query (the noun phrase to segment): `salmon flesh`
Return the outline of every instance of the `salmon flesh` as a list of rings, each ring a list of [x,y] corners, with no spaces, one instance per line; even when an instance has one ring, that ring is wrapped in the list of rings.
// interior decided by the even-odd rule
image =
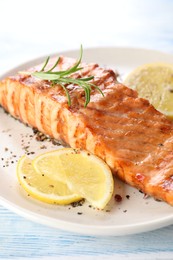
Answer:
[[[73,74],[72,77],[76,78],[94,76],[92,83],[98,86],[104,94],[104,97],[94,88],[91,93],[91,100],[87,107],[84,107],[85,99],[84,91],[79,86],[71,84],[66,86],[69,92],[71,99],[71,106],[68,106],[66,94],[60,85],[52,86],[50,82],[41,80],[33,76],[27,74],[19,74],[6,78],[0,82],[0,105],[14,117],[26,124],[37,129],[41,132],[74,148],[78,148],[85,149],[103,159],[110,167],[113,173],[125,182],[149,195],[173,205],[173,122],[169,121],[166,117],[159,112],[146,100],[138,97],[137,92],[117,82],[117,76],[112,70],[108,70],[101,68],[96,64],[91,64],[82,64],[83,69]],[[62,56],[55,70],[65,70],[73,66],[76,61]],[[27,70],[31,72],[39,71],[43,64],[31,68]],[[50,67],[54,64],[55,60],[53,57],[50,63]]]

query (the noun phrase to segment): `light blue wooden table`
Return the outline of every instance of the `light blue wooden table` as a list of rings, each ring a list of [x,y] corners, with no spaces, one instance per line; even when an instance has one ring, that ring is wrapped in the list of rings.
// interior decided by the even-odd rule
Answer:
[[[0,0],[0,73],[2,73],[18,64],[49,53],[58,52],[79,47],[80,43],[83,43],[84,47],[109,46],[139,47],[146,48],[155,49],[167,52],[173,53],[173,0],[127,0],[115,1],[111,0],[103,1],[92,0],[82,1],[77,0],[69,1],[55,1],[51,0],[47,1],[39,0],[35,1],[9,0],[4,1]],[[155,231],[134,235],[118,237],[104,237],[84,236],[77,234],[50,228],[31,222],[0,206],[0,259],[82,259],[125,259],[173,259],[173,225]]]

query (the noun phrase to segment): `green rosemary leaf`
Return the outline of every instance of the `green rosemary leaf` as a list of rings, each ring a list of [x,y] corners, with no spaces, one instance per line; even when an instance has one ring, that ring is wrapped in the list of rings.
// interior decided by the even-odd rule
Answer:
[[[56,62],[51,68],[52,69],[50,69],[46,72],[51,72],[58,64],[60,60],[60,57],[59,57]]]
[[[41,79],[50,81],[57,80],[60,78],[60,75],[47,73],[48,72],[35,72],[31,74],[36,77]]]
[[[66,87],[61,83],[58,84],[64,89],[64,90],[66,94],[68,102],[68,105],[71,106],[71,99],[68,91]]]
[[[100,91],[100,93],[104,98],[104,93],[102,91],[97,85],[90,83],[89,83],[91,86],[98,90],[99,93]]]
[[[90,101],[90,94],[91,90],[90,89],[86,87],[84,90],[85,90],[85,102],[84,107],[88,107],[87,106]]]
[[[80,64],[82,60],[83,52],[83,48],[81,44],[80,49],[80,56],[77,62],[74,66],[74,68],[78,68],[78,67]]]
[[[66,72],[62,75],[68,75],[73,73],[84,68],[80,67],[78,69],[78,67],[80,64],[82,59],[83,53],[83,48],[81,44],[80,51],[80,56],[78,60],[75,65],[71,67],[71,68],[66,70]]]
[[[95,76],[89,76],[91,77],[80,78],[77,80],[84,81],[89,81],[95,78],[93,77]]]
[[[48,56],[41,70],[39,71],[44,71],[44,70],[48,63],[50,58],[50,56]]]
[[[78,68],[71,70],[71,68],[65,71],[51,72],[49,73],[58,74],[62,76],[66,76],[70,74],[74,73],[82,69],[83,68]]]

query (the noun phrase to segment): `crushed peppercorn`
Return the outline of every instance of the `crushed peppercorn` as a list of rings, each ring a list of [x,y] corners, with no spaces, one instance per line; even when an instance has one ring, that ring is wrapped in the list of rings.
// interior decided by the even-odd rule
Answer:
[[[122,200],[122,196],[118,194],[114,194],[116,195],[114,197],[116,202],[121,202]]]

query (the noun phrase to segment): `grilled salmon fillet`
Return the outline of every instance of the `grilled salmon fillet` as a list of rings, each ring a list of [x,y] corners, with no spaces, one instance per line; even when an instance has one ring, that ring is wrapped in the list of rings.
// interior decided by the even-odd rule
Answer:
[[[92,82],[100,88],[104,94],[104,98],[97,90],[93,89],[91,95],[91,101],[86,109],[84,106],[85,99],[83,90],[76,85],[69,84],[67,87],[71,97],[71,106],[69,107],[67,103],[67,99],[63,89],[59,85],[51,86],[50,82],[41,80],[26,74],[19,74],[6,78],[0,82],[0,105],[13,116],[21,121],[58,140],[69,145],[73,148],[78,148],[85,149],[103,159],[110,167],[113,173],[127,183],[133,186],[147,194],[173,205],[173,123],[158,111],[146,100],[138,97],[137,92],[117,82],[117,76],[112,70],[108,70],[101,68],[96,64],[82,64],[83,69],[73,74],[74,78],[94,76]],[[74,65],[75,60],[69,58],[61,57],[58,65],[55,70],[64,70]],[[42,64],[28,70],[30,71],[39,71],[42,66]],[[54,64],[55,60],[52,58],[52,64]]]

